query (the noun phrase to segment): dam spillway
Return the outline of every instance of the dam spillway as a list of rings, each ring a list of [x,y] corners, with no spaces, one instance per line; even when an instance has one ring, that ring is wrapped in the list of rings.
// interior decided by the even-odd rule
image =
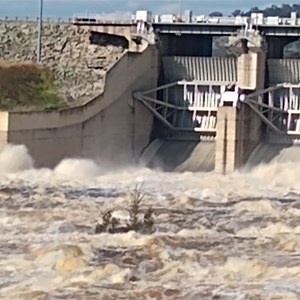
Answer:
[[[154,140],[153,143],[149,146],[150,150],[153,146],[155,151],[144,151],[140,159],[140,162],[151,168],[171,172],[169,171],[180,172],[209,172],[214,170],[215,162],[215,142],[200,141],[169,140],[165,139],[166,140]]]
[[[232,57],[187,57],[165,56],[162,60],[163,83],[178,82],[176,86],[168,88],[167,94],[172,103],[180,106],[189,105],[189,110],[185,114],[187,121],[183,118],[179,123],[184,124],[190,121],[190,126],[195,120],[195,111],[206,112],[207,119],[217,117],[217,112],[221,97],[221,85],[236,84],[238,80],[237,59]],[[215,152],[216,123],[206,122],[206,126],[194,126],[194,130],[199,130],[199,134],[194,134],[190,139],[188,134],[176,135],[175,142],[171,132],[167,133],[165,139],[160,139],[161,146],[153,156],[151,161],[147,158],[149,167],[159,167],[165,170],[170,170],[182,172],[187,171],[209,171],[214,169],[215,163],[215,154],[208,151]],[[275,86],[284,83],[290,83],[289,87],[282,88],[274,92],[278,107],[282,108],[287,107],[292,111],[299,111],[299,89],[294,84],[300,81],[299,59],[270,59],[265,63],[268,74],[268,83]],[[245,158],[244,163],[248,166],[275,160],[279,160],[282,155],[280,149],[284,152],[284,161],[295,161],[296,156],[289,156],[291,140],[285,143],[279,140],[268,143],[268,133],[266,132],[262,143],[253,148],[253,152],[249,159]],[[298,145],[293,146],[294,151],[298,151]],[[176,131],[175,125],[170,132]],[[296,127],[294,118],[293,130]],[[287,118],[291,121],[292,115]],[[188,113],[193,110],[193,114]],[[215,124],[211,128],[210,124]],[[210,137],[208,142],[206,137]]]
[[[158,77],[161,61],[156,47],[130,45],[124,54],[106,74],[104,93],[83,105],[60,111],[26,112],[0,112],[0,135],[2,143],[13,142],[26,145],[34,160],[41,165],[52,165],[64,158],[55,168],[34,168],[33,161],[23,145],[0,147],[1,184],[0,189],[0,247],[1,267],[0,275],[0,300],[33,299],[123,299],[129,300],[154,299],[158,300],[267,299],[295,300],[299,298],[299,266],[300,164],[280,162],[291,156],[298,158],[296,145],[298,128],[297,108],[299,103],[297,85],[266,85],[262,88],[241,93],[246,97],[236,98],[236,87],[226,84],[226,95],[221,84],[178,78],[179,82],[165,83]],[[143,184],[143,197],[137,221],[145,222],[145,212],[150,216],[151,230],[113,233],[116,223],[126,229],[132,220],[135,189]],[[255,66],[255,54],[251,63],[244,57],[235,63],[237,67],[235,79],[240,86],[253,87],[256,81],[252,73],[240,74],[240,70]],[[141,159],[153,169],[131,166],[119,169],[105,168],[105,163],[112,161],[117,166],[141,155]],[[262,159],[275,162],[249,170],[232,170],[248,162],[254,164],[261,163]],[[97,234],[112,211],[112,227]],[[218,172],[233,172],[225,176],[211,172],[194,173],[185,171],[207,170],[212,167]],[[206,117],[208,103],[213,106],[211,119]],[[207,52],[210,47],[200,51],[195,46],[192,53]],[[193,100],[204,104],[194,106]],[[194,96],[195,88],[201,92]],[[212,90],[214,97],[207,97]]]
[[[149,167],[160,167],[165,170],[178,172],[191,171],[205,171],[230,172],[246,164],[259,145],[267,143],[269,135],[275,132],[283,136],[290,136],[293,144],[297,141],[300,130],[299,84],[300,76],[299,60],[280,57],[284,45],[292,41],[295,37],[280,37],[282,49],[278,53],[271,49],[277,46],[270,30],[264,37],[259,31],[250,28],[245,36],[244,28],[229,37],[228,44],[231,51],[230,57],[216,57],[213,53],[213,34],[223,35],[214,31],[195,34],[185,33],[182,36],[165,32],[163,28],[146,36],[136,35],[134,24],[85,24],[68,24],[67,29],[78,33],[82,49],[89,48],[89,43],[102,39],[101,34],[107,36],[122,37],[122,49],[116,50],[123,52],[109,70],[105,70],[105,89],[83,104],[58,111],[44,112],[2,112],[1,143],[25,144],[36,161],[38,166],[52,166],[65,157],[86,157],[102,162],[123,165],[146,160]],[[97,63],[104,58],[93,55],[92,50],[86,59],[94,73],[102,66]],[[188,42],[189,47],[180,47],[180,39]],[[53,149],[50,157],[44,149]],[[147,149],[151,149],[151,156],[146,155]],[[99,84],[95,83],[92,88],[98,88]],[[80,32],[84,33],[84,38],[80,36]],[[97,50],[100,45],[93,45]]]

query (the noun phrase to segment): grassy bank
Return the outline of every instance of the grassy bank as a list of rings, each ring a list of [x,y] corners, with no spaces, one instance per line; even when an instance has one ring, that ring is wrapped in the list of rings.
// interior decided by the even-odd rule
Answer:
[[[65,106],[63,99],[58,96],[58,89],[55,85],[54,81],[54,77],[51,71],[45,67],[31,62],[19,63],[0,62],[0,110],[18,111],[41,110],[54,109],[61,108]]]

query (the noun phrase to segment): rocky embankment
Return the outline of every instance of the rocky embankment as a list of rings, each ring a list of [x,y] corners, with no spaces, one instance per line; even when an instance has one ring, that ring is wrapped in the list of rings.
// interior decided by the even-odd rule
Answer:
[[[105,75],[107,71],[123,54],[127,46],[125,38],[111,36],[102,34],[95,34],[91,39],[91,34],[88,29],[75,26],[70,24],[44,23],[43,29],[42,48],[42,63],[54,71],[55,77],[55,81],[59,88],[59,94],[64,98],[68,105],[75,105],[86,101],[99,94],[103,90]],[[0,60],[11,61],[36,61],[37,49],[38,28],[36,22],[20,23],[22,22],[6,22],[2,21],[0,24]]]

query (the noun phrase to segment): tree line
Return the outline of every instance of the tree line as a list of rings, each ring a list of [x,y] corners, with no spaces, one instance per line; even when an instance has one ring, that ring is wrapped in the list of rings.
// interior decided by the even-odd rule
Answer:
[[[239,9],[234,10],[230,15],[235,17],[238,16],[250,16],[252,12],[253,13],[263,13],[265,17],[272,16],[278,16],[283,18],[287,18],[291,16],[291,12],[297,12],[297,15],[300,15],[300,3],[296,4],[292,4],[292,5],[287,4],[283,4],[280,6],[272,5],[264,9],[259,9],[258,7],[254,7],[250,9],[251,10],[245,12]],[[213,11],[209,16],[214,17],[220,17],[224,15],[222,13],[218,11]]]

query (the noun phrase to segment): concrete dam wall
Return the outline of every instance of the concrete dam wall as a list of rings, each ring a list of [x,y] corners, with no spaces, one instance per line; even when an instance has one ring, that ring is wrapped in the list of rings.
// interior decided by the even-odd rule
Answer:
[[[262,129],[262,123],[257,114],[244,105],[241,110],[232,121],[230,129],[238,128],[229,135],[236,145],[227,150],[232,153],[231,163],[236,167],[240,167],[244,165],[253,166],[271,161],[293,161],[297,160],[297,154],[300,148],[297,146],[291,146],[291,142],[287,141],[283,143],[280,139],[275,139],[271,142],[264,136]],[[182,134],[180,138],[171,139],[160,137],[151,144],[144,152],[141,159],[143,163],[150,167],[162,169],[166,171],[174,171],[178,172],[191,171],[210,171],[215,169],[216,162],[219,158],[216,155],[216,141],[222,134],[222,124],[217,131],[216,139],[209,141],[200,138],[200,133],[189,140]],[[164,56],[162,62],[163,83],[165,84],[177,81],[198,82],[216,85],[236,84],[238,80],[237,58],[211,57]],[[299,82],[299,60],[295,59],[269,59],[266,63],[268,75],[267,87],[283,83],[288,84],[295,84]],[[183,106],[186,105],[186,100],[183,95],[183,85],[174,87],[174,91],[168,90],[169,99],[170,103]],[[220,123],[222,118],[219,112],[223,111],[218,109],[218,123]],[[187,111],[187,118],[191,119],[192,115]],[[285,90],[285,98],[288,94],[290,90]],[[189,92],[194,93],[194,86]]]
[[[132,92],[136,89],[146,89],[156,85],[156,48],[148,47],[143,53],[139,54],[126,53],[107,74],[104,92],[84,105],[57,111],[24,113],[14,112],[1,112],[1,143],[25,144],[38,166],[53,166],[63,158],[70,157],[85,157],[99,159],[101,163],[127,164],[134,161],[148,142],[152,125],[153,116],[140,104],[132,101]],[[127,74],[134,74],[132,77]]]
[[[124,41],[122,37],[108,36],[95,33],[94,39],[95,44],[91,44],[89,32],[71,25],[59,25],[51,24],[45,26],[43,57],[43,63],[50,66],[56,73],[58,80],[67,85],[66,90],[70,88],[74,82],[59,72],[67,73],[81,83],[77,86],[79,94],[74,92],[74,102],[75,106],[55,111],[9,112],[1,112],[0,121],[0,139],[1,143],[23,144],[27,146],[38,167],[42,166],[51,167],[57,164],[61,159],[69,157],[82,157],[91,158],[104,165],[125,165],[136,161],[142,150],[148,144],[154,116],[140,103],[133,101],[132,94],[134,90],[147,90],[157,85],[157,69],[158,57],[156,47],[150,46],[140,53],[130,53],[124,46]],[[37,25],[8,23],[0,25],[2,32],[2,45],[1,58],[5,60],[30,60],[35,58],[35,50],[36,32],[33,28]],[[103,65],[94,68],[88,65],[88,60],[97,64],[97,57]],[[86,96],[84,101],[78,100],[82,94]]]
[[[262,121],[248,106],[242,105],[242,109],[233,107],[210,107],[211,96],[221,99],[222,89],[228,86],[251,86],[249,90],[255,91],[284,82],[293,84],[299,82],[300,71],[297,60],[277,59],[267,60],[263,53],[244,53],[237,58],[229,57],[201,57],[197,51],[191,56],[173,56],[166,47],[162,48],[164,53],[144,42],[140,46],[132,36],[130,27],[119,28],[115,26],[75,26],[68,24],[44,24],[42,56],[42,63],[49,66],[55,74],[60,90],[70,107],[56,111],[38,112],[1,112],[1,143],[25,144],[34,158],[38,166],[53,166],[65,157],[85,157],[95,159],[103,165],[112,163],[118,166],[135,162],[143,152],[141,162],[152,168],[160,168],[166,171],[206,171],[231,172],[247,163],[253,164],[269,160],[268,155],[273,151],[275,157],[279,150],[267,150],[269,146],[264,142],[259,146],[262,140]],[[6,60],[36,60],[37,24],[7,22],[0,24],[2,43],[1,59]],[[133,98],[133,91],[145,91],[155,88],[159,84],[170,83],[180,81],[173,91],[168,90],[167,98],[147,106]],[[152,112],[166,100],[171,107],[181,107],[178,115],[165,111],[166,121],[174,122],[170,126],[158,124],[157,119],[153,127],[154,114],[158,118],[163,109],[159,107],[156,115]],[[202,128],[203,117],[215,118],[214,128]],[[195,139],[180,138],[177,132],[184,133],[191,130],[197,133]],[[159,93],[153,92],[149,99],[157,99]],[[181,112],[187,108],[186,118],[180,118]],[[268,73],[265,81],[265,66]],[[200,104],[200,98],[207,104]]]

